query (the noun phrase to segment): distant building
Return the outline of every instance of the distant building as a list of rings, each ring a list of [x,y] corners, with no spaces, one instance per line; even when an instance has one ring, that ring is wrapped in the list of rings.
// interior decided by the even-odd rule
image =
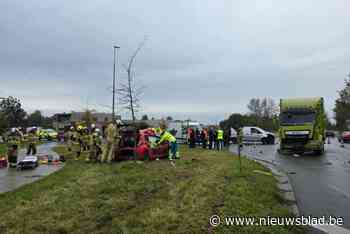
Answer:
[[[61,130],[66,128],[78,122],[84,121],[83,120],[85,112],[73,112],[71,113],[59,113],[54,115],[53,127],[57,130]],[[112,114],[108,113],[92,113],[92,116],[97,127],[101,128],[103,124],[107,122],[112,121]],[[121,116],[117,115],[115,119],[121,119]]]

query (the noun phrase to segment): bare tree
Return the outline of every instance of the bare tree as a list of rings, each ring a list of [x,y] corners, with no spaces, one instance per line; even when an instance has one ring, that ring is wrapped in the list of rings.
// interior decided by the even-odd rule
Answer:
[[[123,66],[125,70],[127,73],[127,79],[126,83],[124,83],[120,84],[120,88],[117,90],[119,95],[119,99],[120,103],[123,107],[131,112],[132,120],[135,121],[136,119],[135,114],[138,110],[140,107],[140,96],[142,95],[144,87],[141,87],[136,84],[135,79],[135,74],[133,68],[135,61],[136,57],[145,44],[147,39],[146,36],[145,38],[138,46],[128,61],[127,65]]]
[[[277,114],[278,112],[278,107],[272,98],[261,98],[263,99],[257,98],[252,98],[247,106],[251,114],[257,117],[262,118],[271,118]]]

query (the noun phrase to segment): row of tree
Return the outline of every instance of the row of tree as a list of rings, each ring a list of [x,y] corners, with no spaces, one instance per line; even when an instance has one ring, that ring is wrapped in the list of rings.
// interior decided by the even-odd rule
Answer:
[[[53,119],[52,118],[43,116],[41,112],[37,110],[30,114],[26,113],[26,112],[22,107],[22,105],[19,99],[12,97],[7,97],[9,98],[2,99],[0,103],[0,133],[3,133],[7,129],[13,127],[19,127],[40,126],[46,128],[52,127],[52,123]]]
[[[350,76],[349,74],[348,79],[345,80],[345,87],[341,90],[338,92],[339,96],[335,103],[335,107],[334,109],[336,124],[336,128],[341,131],[346,130],[348,130],[348,126],[350,125]]]
[[[220,123],[220,127],[227,131],[232,127],[237,129],[243,126],[258,126],[264,129],[272,131],[276,131],[279,126],[279,122],[278,118],[279,108],[276,104],[273,99],[269,98],[252,98],[249,102],[247,106],[249,113],[246,114],[234,113],[227,119],[221,122]]]

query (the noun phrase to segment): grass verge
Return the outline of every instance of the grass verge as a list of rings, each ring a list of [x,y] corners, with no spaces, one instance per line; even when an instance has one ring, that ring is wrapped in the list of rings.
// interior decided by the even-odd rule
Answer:
[[[244,172],[239,174],[238,159],[228,152],[205,151],[201,149],[189,150],[184,147],[180,147],[182,158],[173,166],[166,160],[138,163],[132,161],[109,165],[93,164],[71,160],[71,156],[62,145],[54,149],[60,154],[66,156],[68,160],[64,169],[32,184],[24,186],[12,192],[0,194],[0,212],[1,216],[0,233],[182,233],[304,233],[304,230],[294,227],[270,227],[242,226],[211,228],[209,224],[209,217],[215,214],[223,216],[283,217],[290,216],[288,209],[284,206],[273,177],[254,173],[254,170],[268,171],[267,169],[252,161],[243,158]]]

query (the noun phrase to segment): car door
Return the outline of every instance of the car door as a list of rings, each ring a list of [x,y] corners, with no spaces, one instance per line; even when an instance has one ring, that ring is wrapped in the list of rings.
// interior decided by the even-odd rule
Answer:
[[[259,129],[255,128],[251,128],[251,138],[253,142],[261,142],[261,138],[263,137],[263,134]]]
[[[250,127],[246,127],[244,128],[243,129],[243,142],[251,142],[252,140],[251,128]]]

